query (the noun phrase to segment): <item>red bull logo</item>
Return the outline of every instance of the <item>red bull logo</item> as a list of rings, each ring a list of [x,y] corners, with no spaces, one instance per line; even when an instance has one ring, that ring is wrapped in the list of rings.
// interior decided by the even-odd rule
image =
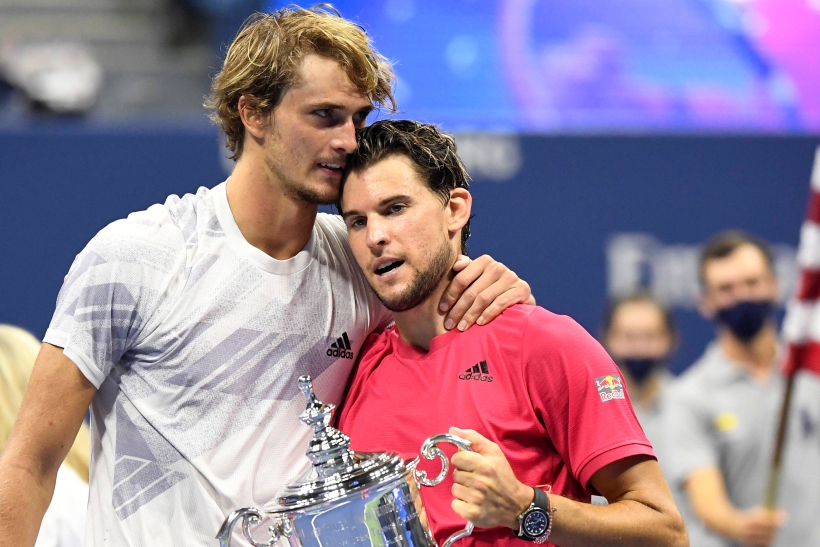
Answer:
[[[606,402],[615,399],[625,399],[625,397],[622,380],[619,375],[607,375],[595,379],[596,387],[602,402]]]

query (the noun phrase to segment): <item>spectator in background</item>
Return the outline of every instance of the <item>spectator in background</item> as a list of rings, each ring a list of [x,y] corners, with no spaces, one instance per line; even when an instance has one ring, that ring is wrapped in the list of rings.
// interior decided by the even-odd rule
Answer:
[[[678,343],[678,331],[670,310],[649,293],[638,293],[611,301],[604,317],[602,342],[622,372],[637,416],[644,431],[652,444],[664,474],[669,476],[667,448],[663,440],[663,410],[666,393],[674,380],[667,367],[667,362]],[[720,545],[703,526],[700,522],[694,520],[687,500],[680,487],[675,487],[667,476],[667,480],[679,509],[687,522],[691,547],[714,547]]]
[[[820,381],[807,377],[799,379],[795,389],[780,486],[782,511],[762,508],[785,381],[779,371],[781,353],[773,310],[778,291],[771,253],[766,243],[741,231],[729,231],[718,234],[707,242],[700,257],[701,298],[700,311],[705,318],[716,320],[716,338],[701,357],[668,392],[664,420],[664,429],[669,483],[683,487],[695,515],[728,546],[797,546],[820,545],[820,413]]]
[[[83,541],[88,493],[90,438],[87,426],[83,424],[72,447],[58,473],[53,498],[42,522],[35,547],[81,547]],[[21,404],[28,380],[41,345],[37,339],[25,330],[9,325],[0,325],[0,453],[4,448]]]
[[[657,445],[660,437],[660,400],[670,376],[665,364],[676,344],[677,331],[671,313],[652,296],[644,292],[612,301],[609,305],[604,320],[603,344],[622,372],[637,416],[643,429],[653,445]]]

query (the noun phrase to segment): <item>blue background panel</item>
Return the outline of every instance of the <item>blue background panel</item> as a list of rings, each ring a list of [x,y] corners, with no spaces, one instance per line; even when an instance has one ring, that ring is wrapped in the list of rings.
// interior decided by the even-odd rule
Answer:
[[[520,137],[521,167],[512,178],[500,183],[473,172],[474,215],[471,255],[488,253],[511,267],[531,284],[540,305],[572,316],[593,333],[597,333],[607,294],[607,243],[614,234],[637,232],[651,235],[663,244],[696,245],[717,231],[728,228],[744,228],[772,242],[796,246],[818,137],[664,136],[622,137],[590,136],[528,136]],[[110,222],[164,200],[167,195],[195,192],[198,187],[215,185],[226,178],[217,131],[209,127],[123,129],[119,128],[53,128],[0,131],[0,177],[4,196],[0,203],[0,280],[0,322],[19,324],[42,336],[48,324],[61,283],[73,259],[95,233]],[[694,360],[710,337],[712,326],[698,317],[690,305],[676,309],[684,340],[673,366],[678,370]]]

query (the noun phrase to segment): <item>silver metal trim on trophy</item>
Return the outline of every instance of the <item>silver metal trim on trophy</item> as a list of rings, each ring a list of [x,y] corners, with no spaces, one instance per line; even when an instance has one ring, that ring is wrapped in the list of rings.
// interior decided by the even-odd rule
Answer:
[[[415,469],[420,458],[407,462],[395,454],[354,452],[350,448],[350,437],[329,425],[334,405],[323,403],[316,398],[310,376],[300,376],[298,384],[306,399],[306,407],[299,419],[315,430],[306,452],[313,465],[306,472],[287,484],[277,497],[277,505],[265,512],[252,508],[236,509],[226,518],[217,535],[220,547],[230,547],[233,527],[241,521],[242,536],[254,547],[272,547],[283,537],[293,547],[334,547],[351,546],[374,547],[437,547],[429,529],[418,486],[432,487],[442,483],[449,471],[449,460],[437,444],[445,442],[453,444],[462,450],[471,450],[470,442],[454,435],[440,434],[428,438],[421,447],[421,455],[428,460],[441,459],[442,470],[435,478],[429,479],[426,472]],[[260,523],[266,515],[274,522],[268,529],[270,537],[264,544],[252,537],[251,528]],[[450,547],[458,540],[471,534],[475,526],[468,522],[464,529],[451,535],[440,547]]]

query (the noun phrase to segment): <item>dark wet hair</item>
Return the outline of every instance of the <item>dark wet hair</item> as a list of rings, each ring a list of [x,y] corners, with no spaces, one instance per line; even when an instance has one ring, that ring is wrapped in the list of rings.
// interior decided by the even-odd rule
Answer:
[[[470,178],[461,160],[457,154],[455,138],[438,130],[435,126],[408,120],[380,120],[358,131],[356,151],[349,157],[346,166],[347,174],[367,168],[392,155],[399,154],[406,156],[412,161],[419,176],[423,178],[432,192],[438,196],[444,204],[449,202],[451,189],[460,188],[468,189]],[[470,224],[469,220],[461,230],[461,252],[467,254],[466,242],[470,235]],[[341,211],[341,199],[344,189],[343,185],[336,207]]]

